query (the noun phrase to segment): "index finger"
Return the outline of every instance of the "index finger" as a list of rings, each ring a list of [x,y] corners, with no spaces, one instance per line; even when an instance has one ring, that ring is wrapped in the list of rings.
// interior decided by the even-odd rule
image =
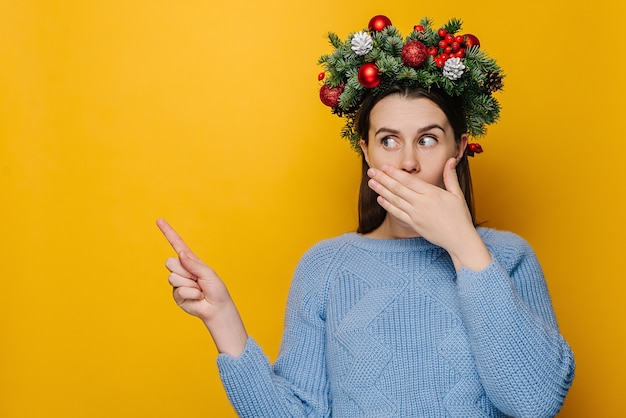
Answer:
[[[400,194],[404,188],[408,189],[416,193],[422,194],[426,192],[431,185],[417,176],[408,173],[395,167],[384,165],[381,169],[376,171],[383,173],[376,179],[387,188],[391,190],[396,194]]]
[[[161,219],[157,219],[156,223],[158,227],[170,244],[177,254],[179,254],[183,251],[193,256],[195,256],[191,250],[180,236],[165,220],[160,218]]]

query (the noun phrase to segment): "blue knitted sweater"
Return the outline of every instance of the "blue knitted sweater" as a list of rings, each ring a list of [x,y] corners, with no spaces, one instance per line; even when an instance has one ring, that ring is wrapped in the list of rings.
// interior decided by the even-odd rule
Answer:
[[[479,273],[462,268],[457,274],[447,252],[423,239],[377,240],[350,233],[318,243],[303,256],[296,270],[288,300],[283,341],[277,361],[272,365],[251,337],[242,355],[236,358],[221,353],[218,357],[220,375],[230,400],[241,417],[499,417],[503,416],[534,417],[554,416],[559,411],[573,379],[575,365],[570,348],[559,332],[542,270],[531,248],[518,235],[479,227],[479,232],[492,255],[492,264]]]

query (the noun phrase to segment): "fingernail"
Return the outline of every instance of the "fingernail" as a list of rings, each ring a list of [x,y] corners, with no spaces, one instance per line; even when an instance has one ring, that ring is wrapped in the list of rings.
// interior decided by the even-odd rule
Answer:
[[[376,174],[376,170],[372,168],[369,168],[367,172],[368,176],[370,177],[374,177]]]

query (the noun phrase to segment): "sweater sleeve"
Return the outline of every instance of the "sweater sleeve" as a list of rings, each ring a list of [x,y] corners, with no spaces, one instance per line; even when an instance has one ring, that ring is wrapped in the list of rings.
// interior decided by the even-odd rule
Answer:
[[[462,312],[467,326],[472,350],[482,383],[490,400],[505,414],[518,417],[545,417],[557,415],[573,380],[575,365],[571,349],[559,332],[543,272],[533,251],[523,239],[511,233],[500,233],[496,240],[487,244],[493,259],[491,265],[481,272],[475,272],[465,269],[459,270],[457,281]]]
[[[318,244],[306,253],[300,261],[296,270],[288,298],[283,338],[279,355],[273,366],[252,338],[249,339],[242,355],[236,358],[223,354],[218,355],[218,365],[223,385],[232,404],[240,417],[330,417],[329,385],[326,373],[324,311],[325,278],[329,262],[334,252],[326,246]]]

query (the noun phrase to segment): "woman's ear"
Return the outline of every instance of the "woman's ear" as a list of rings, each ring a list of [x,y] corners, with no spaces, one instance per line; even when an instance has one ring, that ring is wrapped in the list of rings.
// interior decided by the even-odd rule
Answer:
[[[465,133],[461,135],[461,139],[458,145],[457,153],[455,157],[457,162],[458,163],[462,158],[465,153],[466,147],[467,149],[468,139],[468,135]]]
[[[368,145],[365,140],[361,139],[360,142],[360,146],[364,157],[366,162],[367,162],[368,166],[370,166],[368,154]]]

